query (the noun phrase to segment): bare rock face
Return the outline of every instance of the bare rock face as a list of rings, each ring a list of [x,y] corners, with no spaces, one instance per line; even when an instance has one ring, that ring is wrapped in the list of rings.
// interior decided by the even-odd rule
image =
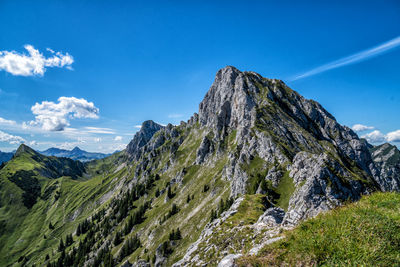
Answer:
[[[266,210],[263,215],[260,216],[257,222],[257,224],[263,224],[264,226],[271,227],[275,227],[281,224],[283,220],[285,213],[283,209],[277,207],[273,207]]]
[[[199,148],[197,152],[196,163],[196,164],[200,164],[203,163],[206,157],[209,153],[213,152],[214,149],[212,141],[208,138],[210,137],[205,136],[202,140],[202,141]]]
[[[152,265],[144,260],[139,260],[130,266],[135,267],[149,267]]]
[[[218,267],[236,267],[235,260],[236,259],[242,256],[242,254],[230,254],[226,256],[219,262]]]
[[[156,251],[156,255],[155,253],[156,259],[154,265],[154,266],[159,267],[165,266],[166,264],[167,258],[163,255],[162,248],[163,244],[161,244],[157,247]]]
[[[246,86],[244,74],[235,68],[229,66],[218,71],[214,82],[204,99],[200,104],[199,111],[199,121],[201,125],[215,129],[218,136],[222,131],[223,133],[231,129],[237,129],[237,128],[249,130],[251,126],[252,118],[255,115],[250,112],[255,106],[254,100],[250,95],[250,89]]]
[[[277,187],[279,183],[281,178],[282,178],[282,171],[280,170],[275,166],[273,166],[268,172],[267,177],[266,175],[265,179],[271,181],[273,186]]]
[[[138,159],[141,155],[141,148],[147,144],[156,132],[163,128],[164,127],[160,125],[151,120],[150,120],[143,122],[140,131],[136,133],[133,139],[128,145],[126,151],[131,158]]]
[[[299,152],[296,156],[291,167],[290,175],[294,180],[297,189],[290,200],[288,211],[284,218],[284,224],[289,225],[295,225],[301,220],[315,216],[322,211],[328,210],[340,205],[343,201],[350,200],[354,201],[359,199],[362,194],[367,194],[374,189],[372,177],[370,181],[371,185],[368,184],[368,181],[357,180],[339,163],[326,154],[315,155],[305,152]]]
[[[390,143],[386,143],[379,146],[373,147],[371,149],[372,156],[376,166],[379,170],[380,174],[380,178],[378,183],[380,184],[382,191],[400,191],[400,152],[397,147],[389,144]]]

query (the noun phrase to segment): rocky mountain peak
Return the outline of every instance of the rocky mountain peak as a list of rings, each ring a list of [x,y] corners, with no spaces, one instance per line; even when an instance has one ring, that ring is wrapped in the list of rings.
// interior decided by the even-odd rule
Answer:
[[[241,169],[245,165],[251,165],[253,159],[258,158],[263,161],[268,171],[266,178],[278,186],[285,171],[290,171],[290,177],[295,177],[297,172],[303,176],[305,169],[309,169],[311,173],[299,179],[299,184],[305,182],[304,187],[292,195],[286,218],[287,222],[294,223],[311,215],[305,207],[309,205],[315,191],[328,192],[326,196],[312,204],[327,209],[334,198],[337,204],[347,198],[356,199],[362,194],[372,190],[390,188],[380,177],[379,172],[373,161],[367,145],[348,127],[340,125],[333,116],[317,102],[303,97],[280,80],[265,78],[254,72],[242,72],[235,68],[228,66],[218,71],[215,80],[199,107],[199,125],[214,133],[204,137],[197,153],[196,164],[202,164],[221,145],[229,134],[235,132],[236,151],[229,156],[231,160],[226,169],[227,179],[232,181],[232,195],[245,194],[248,180],[252,178],[248,171]],[[315,181],[326,183],[327,179],[335,184],[334,188],[327,191],[329,186],[320,184],[316,186]],[[275,165],[282,167],[280,172],[271,171]],[[351,185],[342,182],[345,180],[351,181]]]
[[[154,133],[153,134],[162,128],[163,128],[163,126],[157,123],[152,120],[147,120],[142,123],[141,128],[139,132],[142,132],[148,134]]]
[[[214,130],[216,140],[221,139],[233,130],[237,131],[238,140],[250,142],[251,138],[250,132],[255,129],[259,130],[275,139],[280,139],[279,143],[283,145],[282,149],[289,158],[293,158],[296,154],[305,148],[309,151],[320,153],[325,150],[318,141],[326,141],[339,148],[340,153],[359,163],[361,168],[369,174],[375,175],[378,171],[374,168],[368,148],[351,129],[338,123],[335,118],[316,101],[306,99],[290,88],[281,80],[265,78],[254,72],[242,72],[233,67],[229,66],[218,71],[214,81],[199,107],[199,121],[201,125]]]
[[[248,85],[246,82],[246,75],[242,72],[232,66],[228,66],[218,71],[211,87],[204,98],[199,107],[199,120],[201,125],[214,128],[218,134],[223,129],[227,130],[227,128],[248,127],[250,122],[252,121],[252,114],[251,110],[256,106],[253,98],[248,91]]]
[[[142,123],[141,129],[137,132],[132,140],[128,145],[126,151],[129,156],[129,157],[134,158],[136,159],[140,157],[141,152],[140,148],[141,148],[148,143],[155,133],[165,127],[151,120],[147,120]]]

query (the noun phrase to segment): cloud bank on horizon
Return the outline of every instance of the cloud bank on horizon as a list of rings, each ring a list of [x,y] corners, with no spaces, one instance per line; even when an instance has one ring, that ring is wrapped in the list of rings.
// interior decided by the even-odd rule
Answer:
[[[11,144],[18,144],[26,142],[25,139],[19,136],[12,135],[7,133],[0,130],[0,142],[9,142]]]
[[[371,126],[368,126],[360,124],[356,124],[352,126],[352,130],[359,133],[364,132],[369,130],[373,130],[372,132],[361,135],[361,139],[362,138],[366,139],[369,143],[376,144],[387,142],[400,142],[400,130],[396,130],[385,134],[378,130],[375,130],[374,131],[375,127]]]
[[[72,70],[71,66],[74,61],[73,57],[67,53],[56,52],[49,48],[46,50],[53,56],[46,57],[31,45],[28,44],[23,47],[28,51],[28,54],[24,53],[19,53],[15,51],[0,51],[0,69],[9,73],[16,76],[43,76],[47,68],[52,67],[65,68]]]
[[[342,67],[348,65],[360,62],[387,52],[400,46],[400,36],[396,37],[379,45],[351,55],[325,64],[318,67],[296,76],[291,79],[291,81],[294,81],[308,77],[330,70]]]

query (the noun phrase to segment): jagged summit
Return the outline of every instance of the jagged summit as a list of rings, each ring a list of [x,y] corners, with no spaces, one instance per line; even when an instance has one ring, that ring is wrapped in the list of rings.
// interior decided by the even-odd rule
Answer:
[[[321,126],[324,126],[324,121],[318,120],[322,117],[332,120],[336,119],[320,105],[314,101],[306,99],[291,89],[281,80],[264,78],[261,75],[254,72],[242,72],[232,66],[228,66],[218,71],[211,87],[204,98],[199,107],[199,120],[201,124],[213,127],[219,131],[224,128],[234,128],[240,130],[253,127],[260,116],[260,110],[258,108],[265,106],[277,106],[290,116],[300,123],[308,130],[318,132],[318,129],[310,129],[312,125],[307,119],[313,120]],[[323,135],[325,132],[317,133]],[[275,110],[270,110],[271,114]]]
[[[165,127],[151,120],[148,120],[143,122],[141,127],[139,131],[137,132],[132,140],[128,145],[126,149],[126,151],[130,157],[135,158],[136,158],[140,157],[141,151],[140,153],[140,148],[141,148],[145,145],[146,145],[156,132]]]
[[[199,107],[199,121],[202,126],[213,131],[213,141],[205,137],[200,146],[197,163],[202,162],[232,132],[236,132],[237,149],[236,154],[231,156],[230,166],[227,170],[227,177],[232,183],[232,191],[234,195],[245,193],[247,181],[252,177],[241,168],[244,164],[251,164],[251,159],[259,157],[265,162],[266,166],[279,165],[287,166],[287,170],[296,183],[307,180],[306,184],[292,196],[285,222],[295,223],[301,219],[307,217],[321,209],[327,209],[332,203],[336,205],[347,198],[356,199],[362,194],[385,186],[373,161],[365,142],[360,141],[357,135],[348,127],[340,125],[333,116],[315,101],[306,99],[290,88],[281,80],[265,78],[254,72],[242,72],[233,67],[229,66],[218,71],[215,80]],[[342,177],[335,180],[336,186],[328,190],[321,182],[329,177],[336,177],[335,172],[340,172]],[[266,176],[275,184],[279,184],[282,174],[272,172]],[[317,201],[310,199],[315,191],[327,192],[325,196]],[[305,168],[310,168],[309,179],[301,172]],[[344,177],[353,183],[351,186],[342,181]],[[316,184],[314,179],[323,179]]]

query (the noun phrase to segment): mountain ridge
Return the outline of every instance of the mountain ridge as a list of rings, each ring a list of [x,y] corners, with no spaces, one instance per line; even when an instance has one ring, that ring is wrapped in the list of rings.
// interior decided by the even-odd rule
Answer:
[[[280,239],[282,229],[291,229],[303,221],[377,191],[399,191],[399,176],[395,171],[400,161],[395,147],[371,147],[348,127],[340,125],[319,103],[306,99],[279,80],[264,78],[255,72],[243,72],[229,66],[218,71],[214,81],[195,114],[186,122],[176,125],[162,126],[152,121],[145,121],[125,150],[105,158],[84,163],[84,173],[77,179],[62,177],[42,180],[39,201],[23,216],[27,222],[31,218],[42,218],[44,225],[39,231],[58,238],[73,234],[72,243],[67,248],[56,250],[57,241],[39,241],[41,237],[32,235],[31,242],[14,242],[27,234],[17,226],[11,236],[3,235],[0,242],[11,248],[11,259],[17,259],[24,252],[23,262],[40,264],[89,265],[111,263],[118,266],[149,265],[161,266],[216,265],[224,258],[236,253],[255,253],[268,243]],[[0,172],[0,182],[4,183],[0,205],[9,205],[2,200],[16,190],[6,177],[16,159],[12,159]],[[53,219],[39,214],[40,209],[52,211]],[[67,206],[65,214],[58,214],[57,205]],[[33,242],[38,242],[40,249],[30,247]],[[0,259],[0,263],[10,264],[10,259]],[[78,230],[86,229],[84,235],[77,235]],[[56,229],[46,227],[50,222]],[[29,164],[21,166],[27,170]],[[45,254],[52,255],[47,260]]]
[[[12,157],[14,153],[12,152],[4,152],[0,151],[0,163],[1,165],[4,161],[5,162],[9,161]]]

